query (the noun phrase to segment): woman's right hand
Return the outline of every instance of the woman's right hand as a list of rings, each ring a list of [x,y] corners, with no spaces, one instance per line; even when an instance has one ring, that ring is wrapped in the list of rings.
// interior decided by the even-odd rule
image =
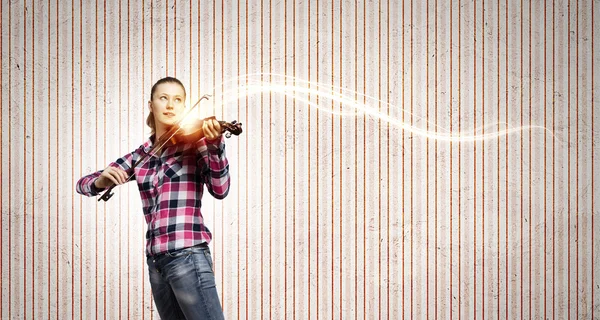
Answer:
[[[119,168],[111,167],[107,167],[95,181],[94,183],[97,188],[102,189],[109,187],[115,184],[119,185],[127,182],[128,177],[127,172]]]

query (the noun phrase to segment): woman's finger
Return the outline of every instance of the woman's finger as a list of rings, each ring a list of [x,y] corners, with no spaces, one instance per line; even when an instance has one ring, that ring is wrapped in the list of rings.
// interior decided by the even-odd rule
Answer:
[[[123,170],[119,168],[116,168],[110,167],[105,170],[111,179],[115,184],[121,184],[125,183],[126,179],[125,177],[124,179],[125,174]]]
[[[101,175],[103,176],[111,181],[115,184],[119,184],[118,180],[112,175],[110,170],[105,170],[103,174]]]
[[[217,137],[221,134],[221,128],[220,123],[216,120],[213,119],[211,122],[212,122],[213,127],[216,138]]]
[[[122,183],[126,183],[128,179],[128,176],[127,172],[121,169],[119,169],[119,171],[122,181]]]
[[[212,129],[210,119],[209,121],[205,121],[203,125],[203,130],[206,138],[210,140],[214,139],[214,134]]]

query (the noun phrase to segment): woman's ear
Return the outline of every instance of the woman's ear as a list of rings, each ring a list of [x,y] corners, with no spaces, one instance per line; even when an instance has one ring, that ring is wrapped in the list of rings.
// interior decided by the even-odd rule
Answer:
[[[152,102],[150,101],[148,101],[148,107],[150,112],[153,112],[152,107]]]

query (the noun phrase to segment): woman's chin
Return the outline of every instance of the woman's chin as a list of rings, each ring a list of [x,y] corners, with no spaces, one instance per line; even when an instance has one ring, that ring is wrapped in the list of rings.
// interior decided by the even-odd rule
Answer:
[[[175,117],[170,117],[172,118],[161,119],[161,121],[160,121],[163,125],[168,127],[172,126],[178,122],[178,119]]]

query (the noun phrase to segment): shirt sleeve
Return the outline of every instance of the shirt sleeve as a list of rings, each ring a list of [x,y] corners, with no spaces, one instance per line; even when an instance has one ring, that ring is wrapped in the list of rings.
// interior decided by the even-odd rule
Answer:
[[[102,189],[98,188],[94,185],[95,180],[100,176],[103,170],[102,170],[89,174],[79,179],[76,185],[76,189],[77,193],[87,196],[95,196],[104,191],[106,188]],[[123,170],[128,171],[131,175],[133,172],[130,173],[134,157],[136,156],[137,150],[124,156],[109,164],[109,167],[120,168]],[[136,180],[132,178],[127,182]]]
[[[222,136],[218,139],[213,141],[204,139],[201,139],[198,143],[198,166],[201,171],[201,177],[202,181],[206,186],[210,194],[217,199],[222,199],[226,197],[229,191],[230,182],[229,167],[225,152],[225,148],[224,137]]]

